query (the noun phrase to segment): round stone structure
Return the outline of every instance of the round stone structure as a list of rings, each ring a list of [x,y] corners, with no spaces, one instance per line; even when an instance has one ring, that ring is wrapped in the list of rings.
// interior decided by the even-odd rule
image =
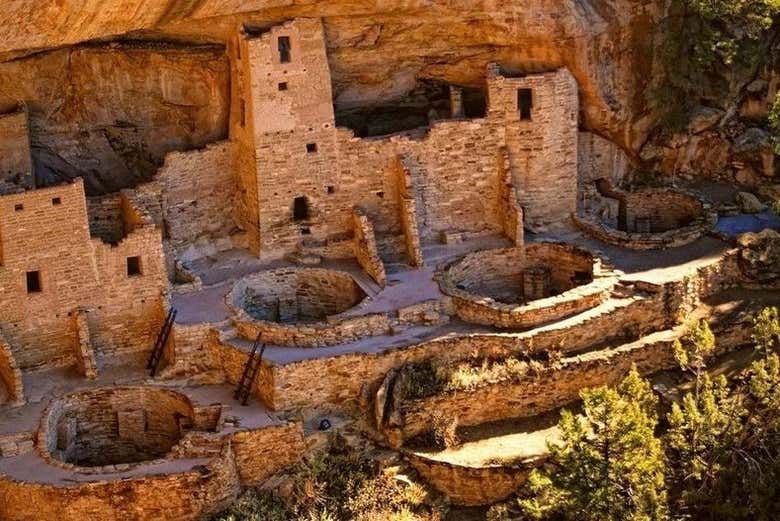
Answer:
[[[383,313],[361,313],[361,305],[368,295],[348,272],[333,269],[288,267],[259,272],[240,279],[227,296],[227,303],[233,312],[236,329],[241,336],[250,339],[261,338],[263,342],[279,346],[296,347],[319,347],[339,344],[364,337],[387,333],[390,328],[389,318]]]
[[[469,322],[506,328],[529,328],[564,318],[596,306],[607,299],[617,278],[603,272],[600,259],[588,251],[569,244],[548,242],[529,243],[525,247],[479,251],[467,255],[447,268],[438,278],[441,290],[453,298],[456,314],[462,319]]]
[[[102,467],[140,463],[164,458],[180,440],[183,431],[192,427],[194,416],[193,406],[185,395],[172,390],[155,387],[141,386],[137,387],[117,387],[92,389],[66,395],[53,403],[44,414],[39,434],[39,448],[50,461],[54,460],[70,467]]]
[[[360,303],[367,296],[354,279],[347,273],[335,270],[308,268],[304,269],[290,268],[283,268],[258,273],[241,279],[234,287],[231,294],[232,304],[243,309],[252,317],[258,320],[277,322],[285,324],[315,322],[323,320],[330,316],[344,312]]]
[[[717,221],[717,214],[710,206],[695,195],[684,191],[661,188],[649,188],[631,192],[612,190],[605,200],[611,200],[613,209],[607,217],[588,214],[574,216],[575,223],[588,234],[606,243],[634,250],[648,250],[682,246],[693,242],[712,229]]]

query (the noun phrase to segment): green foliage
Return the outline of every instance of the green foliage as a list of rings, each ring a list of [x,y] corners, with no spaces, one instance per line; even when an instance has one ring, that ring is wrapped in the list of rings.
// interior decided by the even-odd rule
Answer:
[[[780,314],[777,307],[766,307],[757,316],[753,318],[753,331],[752,338],[756,348],[763,351],[767,354],[780,346]]]
[[[401,480],[384,472],[371,460],[361,453],[349,450],[332,450],[327,453],[300,463],[292,472],[284,497],[270,492],[247,492],[225,511],[214,517],[211,521],[282,521],[291,520],[314,521],[434,521],[439,519],[439,515],[424,504],[428,498],[428,492],[418,485]]]
[[[564,410],[559,424],[562,440],[561,444],[550,444],[552,468],[546,471],[534,471],[530,477],[524,495],[519,504],[525,515],[536,520],[553,519],[587,521],[644,521],[667,519],[664,473],[664,457],[661,443],[654,433],[657,422],[657,401],[647,383],[634,368],[617,389],[601,387],[581,392],[584,413],[578,416]]]
[[[660,26],[663,43],[660,50],[660,56],[664,70],[665,83],[656,90],[653,97],[656,107],[665,111],[665,124],[671,131],[679,131],[687,123],[689,110],[703,98],[719,96],[730,87],[725,79],[729,70],[736,75],[747,77],[767,60],[767,34],[780,12],[780,0],[672,0],[668,17]]]
[[[690,326],[682,337],[673,343],[674,356],[681,369],[693,373],[696,377],[697,381],[697,385],[703,371],[705,370],[707,358],[711,356],[715,350],[716,344],[715,336],[706,320],[702,320]]]
[[[706,374],[698,395],[687,394],[680,405],[675,404],[668,416],[669,426],[666,441],[669,465],[668,480],[671,490],[677,491],[674,501],[675,510],[681,515],[696,519],[765,520],[775,519],[775,505],[780,495],[780,441],[780,359],[775,353],[752,364],[745,376],[730,388],[723,377],[714,383]]]

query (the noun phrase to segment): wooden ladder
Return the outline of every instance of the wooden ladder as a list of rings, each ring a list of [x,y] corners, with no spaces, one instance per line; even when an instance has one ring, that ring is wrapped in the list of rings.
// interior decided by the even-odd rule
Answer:
[[[263,354],[266,348],[266,344],[261,342],[261,336],[259,333],[253,344],[253,345],[233,397],[243,405],[247,405],[249,397],[257,375],[262,364],[262,360]]]
[[[152,351],[146,367],[150,372],[150,376],[154,377],[156,373],[166,345],[170,335],[177,313],[176,309],[171,308],[159,333],[156,342]]]

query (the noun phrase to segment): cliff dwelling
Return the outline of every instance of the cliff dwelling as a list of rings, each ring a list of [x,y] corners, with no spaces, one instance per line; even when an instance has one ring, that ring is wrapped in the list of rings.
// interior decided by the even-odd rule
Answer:
[[[36,57],[35,45],[1,50],[0,76],[69,59],[73,83],[62,107],[49,106],[33,92],[18,92],[0,118],[0,520],[204,520],[230,505],[246,488],[273,487],[288,468],[308,459],[325,435],[348,432],[398,455],[420,479],[455,507],[481,507],[508,499],[548,456],[543,442],[554,438],[549,420],[562,406],[578,406],[581,389],[618,382],[634,367],[648,378],[677,369],[673,346],[691,315],[709,320],[714,330],[729,330],[718,343],[718,357],[742,351],[750,337],[745,316],[760,306],[780,303],[780,272],[774,236],[741,235],[746,222],[780,229],[769,208],[749,214],[725,198],[732,193],[714,182],[673,177],[642,183],[639,156],[609,117],[628,108],[619,88],[602,100],[580,57],[529,48],[527,56],[495,44],[452,50],[409,75],[413,53],[396,56],[398,75],[373,92],[367,77],[386,75],[393,64],[363,63],[359,53],[394,37],[392,20],[358,31],[302,5],[259,14],[237,2],[227,15],[209,2],[193,2],[190,14],[166,10],[155,24],[94,31],[88,42],[47,41],[46,47],[64,46]],[[458,364],[472,372],[509,361],[514,368],[460,388],[426,386],[441,376],[435,364]],[[452,418],[485,457],[437,448],[428,441],[442,415]],[[115,106],[107,85],[79,87],[78,80],[103,74],[114,87]],[[197,40],[195,20],[219,21]],[[542,32],[550,21],[543,15],[524,30]],[[155,109],[131,106],[151,91]]]

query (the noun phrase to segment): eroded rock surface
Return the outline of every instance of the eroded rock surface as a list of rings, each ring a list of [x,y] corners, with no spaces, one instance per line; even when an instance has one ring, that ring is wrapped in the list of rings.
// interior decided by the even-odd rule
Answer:
[[[145,39],[224,44],[239,24],[260,29],[293,17],[323,17],[325,25],[336,107],[341,110],[400,99],[424,80],[439,80],[463,86],[482,87],[486,63],[493,61],[521,73],[567,66],[580,84],[583,123],[627,149],[638,150],[654,120],[647,115],[644,92],[652,61],[652,45],[647,36],[660,12],[656,3],[636,0],[540,0],[498,4],[488,0],[447,2],[423,0],[374,2],[358,1],[119,0],[105,1],[46,0],[12,4],[0,11],[0,58],[19,58],[40,50],[98,40]],[[37,160],[47,176],[86,175],[91,191],[132,184],[131,171],[149,172],[164,149],[196,146],[225,132],[227,69],[217,55],[167,50],[146,51],[92,47],[64,49],[3,64],[0,68],[0,100],[4,103],[23,98],[31,101]]]

